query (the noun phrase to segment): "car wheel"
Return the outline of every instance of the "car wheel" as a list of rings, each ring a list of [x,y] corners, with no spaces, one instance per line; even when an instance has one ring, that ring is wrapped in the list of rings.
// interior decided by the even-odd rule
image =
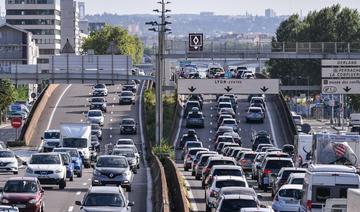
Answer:
[[[66,180],[64,179],[62,179],[59,184],[59,189],[61,189],[61,190],[65,188],[66,186]]]
[[[69,180],[72,181],[74,180],[74,175],[72,175]]]
[[[196,181],[197,180],[200,180],[200,177],[199,176],[195,176]]]
[[[138,164],[137,167],[138,170],[140,168],[140,164]]]
[[[186,167],[184,167],[184,171],[188,171],[188,168]]]
[[[90,168],[91,167],[90,162],[88,162],[84,164],[85,169],[86,168]]]
[[[18,174],[18,171],[14,171],[13,174],[16,175]]]
[[[80,178],[82,177],[82,169],[81,171],[77,173],[77,177]]]
[[[131,192],[132,188],[131,190],[131,185],[127,186],[126,190],[127,192]]]
[[[195,176],[195,172],[193,170],[191,174],[193,176]]]

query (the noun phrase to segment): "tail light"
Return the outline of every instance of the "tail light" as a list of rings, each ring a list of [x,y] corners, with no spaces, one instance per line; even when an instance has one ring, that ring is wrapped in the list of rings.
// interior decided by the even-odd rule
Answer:
[[[246,164],[247,160],[243,159],[239,161],[241,165],[242,165]]]
[[[217,197],[218,196],[218,192],[214,191],[211,191],[210,193],[210,197]]]
[[[307,211],[310,211],[311,212],[312,205],[312,201],[310,200],[308,200],[307,203]]]
[[[270,175],[272,172],[273,171],[269,170],[265,169],[263,173],[266,175]]]

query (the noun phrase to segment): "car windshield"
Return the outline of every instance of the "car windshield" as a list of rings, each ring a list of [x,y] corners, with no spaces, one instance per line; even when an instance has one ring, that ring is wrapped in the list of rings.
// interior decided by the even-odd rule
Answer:
[[[244,159],[248,160],[252,160],[253,161],[256,156],[256,154],[245,154],[244,157]]]
[[[102,89],[107,87],[103,84],[98,84],[94,86],[94,88],[98,89]]]
[[[60,157],[57,155],[48,155],[43,154],[39,155],[32,155],[30,162],[30,164],[60,164]]]
[[[134,143],[130,140],[124,140],[126,139],[122,140],[119,140],[117,141],[117,145],[122,145],[123,144],[128,145],[128,144],[132,145]]]
[[[291,198],[301,199],[302,194],[301,190],[297,189],[281,189],[278,194],[280,197],[284,197]]]
[[[297,184],[302,185],[304,181],[304,178],[296,178],[292,179],[292,180],[290,184]]]
[[[100,157],[96,164],[97,167],[105,167],[120,168],[124,168],[128,167],[128,163],[126,159],[125,158],[113,157],[102,157],[101,159]]]
[[[135,121],[133,120],[122,120],[122,124],[125,125],[134,125],[135,123]]]
[[[213,175],[216,176],[243,176],[241,170],[237,169],[215,169]]]
[[[91,125],[91,129],[94,130],[98,130],[102,128],[98,125],[96,124],[92,124],[94,125]]]
[[[233,161],[225,160],[213,160],[215,161],[211,161],[210,164],[211,167],[215,165],[235,165]]]
[[[93,98],[92,97],[91,102],[105,102],[105,99],[103,98]]]
[[[261,113],[262,112],[261,109],[258,109],[253,108],[249,109],[249,112],[252,113]]]
[[[239,211],[243,208],[249,208],[249,207],[253,208],[253,207],[257,208],[257,204],[256,201],[252,200],[238,199],[229,199],[227,200],[223,200],[223,202],[220,209],[220,212],[230,212]]]
[[[187,146],[187,148],[198,147],[202,147],[202,144],[198,142],[191,142],[193,143],[188,143]]]
[[[45,132],[44,135],[44,139],[59,139],[60,137],[60,132]]]
[[[190,113],[188,116],[188,118],[198,119],[202,118],[202,114],[198,113]]]
[[[85,200],[84,202],[84,206],[90,206],[88,207],[98,206],[117,207],[124,207],[124,201],[121,196],[120,194],[116,194],[96,193],[91,193],[87,195]]]
[[[14,153],[10,151],[0,151],[0,158],[11,158],[15,157]]]
[[[3,192],[8,193],[35,193],[39,190],[35,181],[19,180],[10,180],[8,181],[7,181],[4,187]]]
[[[129,157],[135,157],[135,155],[133,151],[131,151],[131,149],[122,150],[118,149],[115,150],[114,149],[112,154],[115,155]]]
[[[235,120],[225,120],[224,119],[223,124],[236,124]]]
[[[122,91],[121,96],[132,96],[134,95],[130,92],[123,92]]]
[[[234,180],[229,179],[227,180],[216,181],[216,186],[217,188],[230,187],[245,187],[246,185],[244,181]]]
[[[89,111],[88,114],[89,117],[95,117],[102,116],[102,115],[101,111]]]

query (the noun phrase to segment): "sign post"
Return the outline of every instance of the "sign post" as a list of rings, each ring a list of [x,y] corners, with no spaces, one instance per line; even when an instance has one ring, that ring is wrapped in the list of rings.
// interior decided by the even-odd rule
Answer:
[[[22,125],[22,117],[12,117],[11,120],[11,126],[16,129],[16,139],[18,139],[18,130]]]

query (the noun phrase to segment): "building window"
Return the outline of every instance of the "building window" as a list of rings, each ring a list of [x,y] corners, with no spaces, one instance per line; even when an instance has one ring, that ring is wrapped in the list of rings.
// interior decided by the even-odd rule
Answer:
[[[51,55],[55,54],[55,53],[54,49],[39,49],[39,54],[44,55]]]
[[[37,61],[38,64],[48,64],[49,63],[49,59],[42,59],[38,58]]]

